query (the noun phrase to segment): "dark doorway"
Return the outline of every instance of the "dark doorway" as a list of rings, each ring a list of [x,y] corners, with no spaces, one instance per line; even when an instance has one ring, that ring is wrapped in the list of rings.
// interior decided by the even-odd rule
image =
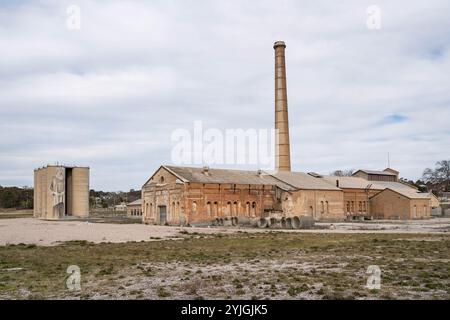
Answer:
[[[159,223],[162,225],[166,224],[167,220],[167,213],[166,206],[158,206],[159,210]]]
[[[66,172],[65,177],[65,191],[66,189],[65,196],[65,215],[68,216],[72,216],[73,200],[73,185],[72,168],[66,168],[65,171]]]

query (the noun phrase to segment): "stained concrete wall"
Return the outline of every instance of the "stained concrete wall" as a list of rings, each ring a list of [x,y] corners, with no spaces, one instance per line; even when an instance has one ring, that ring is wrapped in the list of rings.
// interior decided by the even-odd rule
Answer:
[[[87,217],[89,214],[89,168],[76,167],[72,169],[72,194],[73,198],[71,200],[71,210],[70,215],[78,217]]]
[[[67,168],[63,166],[48,166],[34,170],[34,205],[34,217],[44,219],[55,220],[64,218],[69,215],[83,217],[89,215],[89,168]],[[65,175],[70,171],[69,176]]]

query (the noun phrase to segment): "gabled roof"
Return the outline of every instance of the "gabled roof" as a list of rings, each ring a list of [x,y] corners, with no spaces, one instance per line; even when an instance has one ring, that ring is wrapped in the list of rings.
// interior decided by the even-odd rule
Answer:
[[[317,178],[308,174],[301,172],[296,172],[280,171],[278,172],[272,175],[272,176],[298,189],[315,190],[341,190],[341,189],[325,181],[321,178]]]
[[[132,202],[127,204],[127,206],[140,205],[142,204],[142,199],[137,199],[139,200],[136,200]]]
[[[421,193],[416,191],[412,191],[415,189],[409,188],[400,188],[396,189],[390,188],[389,187],[378,193],[370,198],[372,199],[380,195],[384,192],[388,190],[399,194],[409,199],[431,199],[431,195],[428,193]]]
[[[380,175],[396,176],[396,174],[392,172],[386,171],[384,171],[370,170],[361,169],[352,174],[354,175],[359,172],[363,172],[367,174]]]
[[[295,190],[292,186],[271,176],[270,174],[260,171],[252,171],[208,168],[206,173],[204,168],[172,166],[162,166],[170,172],[182,179],[183,182],[204,183],[230,184],[267,185],[275,185],[284,190]]]

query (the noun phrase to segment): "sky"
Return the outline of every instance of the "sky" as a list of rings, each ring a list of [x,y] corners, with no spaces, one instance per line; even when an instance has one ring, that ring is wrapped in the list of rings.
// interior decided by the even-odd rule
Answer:
[[[385,169],[389,151],[391,165],[405,178],[417,180],[425,168],[450,157],[450,2],[446,0],[413,1],[355,1],[179,0],[131,1],[57,0],[9,1],[1,0],[0,9],[0,186],[33,186],[33,168],[49,164],[88,165],[91,169],[90,188],[113,191],[139,189],[161,164],[171,164],[172,134],[177,129],[192,130],[195,121],[201,121],[204,127],[222,130],[237,128],[271,129],[274,124],[274,60],[273,43],[279,39],[287,42],[286,55],[292,162],[292,170],[327,174],[338,169]],[[258,170],[256,165],[241,165],[232,167]],[[379,10],[376,16],[367,9],[374,4]],[[375,28],[366,22],[374,18],[377,23]],[[74,13],[72,5],[80,10]]]

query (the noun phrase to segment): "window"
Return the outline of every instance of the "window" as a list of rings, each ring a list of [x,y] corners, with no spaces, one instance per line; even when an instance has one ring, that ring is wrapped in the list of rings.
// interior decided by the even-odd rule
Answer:
[[[207,209],[206,207],[207,211],[207,215],[211,216],[212,213],[211,202],[207,202]]]
[[[321,201],[321,213],[324,213],[325,209],[324,208],[324,203],[325,202]]]
[[[248,216],[249,218],[250,214],[250,202],[247,202],[246,205],[246,216]]]
[[[193,201],[192,206],[192,212],[195,213],[197,212],[197,205],[196,201]]]
[[[160,178],[160,182],[161,184],[165,182],[164,176],[161,176]]]
[[[363,202],[359,201],[358,208],[360,213],[362,213],[362,203]]]
[[[233,212],[232,212],[234,216],[238,215],[238,202],[235,201],[233,204]]]
[[[172,202],[172,206],[170,214],[170,218],[173,219],[175,218],[175,211],[176,207],[175,202]]]
[[[329,204],[327,200],[326,203],[326,213],[329,213]]]
[[[232,206],[231,202],[227,202],[227,210],[226,214],[229,216],[231,215],[232,211]]]
[[[218,202],[214,202],[213,213],[213,214],[216,218],[218,215]]]
[[[351,210],[350,205],[350,201],[347,201],[346,205],[347,207],[347,213],[348,215],[351,211],[349,210]]]
[[[257,207],[256,202],[253,202],[252,204],[252,208],[251,213],[252,217],[255,217],[256,215],[256,209]]]

